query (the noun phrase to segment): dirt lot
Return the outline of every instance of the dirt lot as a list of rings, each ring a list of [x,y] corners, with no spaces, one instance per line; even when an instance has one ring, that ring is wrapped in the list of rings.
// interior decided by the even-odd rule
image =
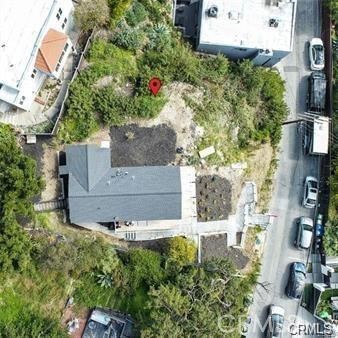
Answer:
[[[167,165],[175,161],[176,147],[176,135],[173,129],[164,124],[153,127],[140,127],[134,124],[117,127],[112,127],[110,132],[111,140],[112,166],[133,166],[156,165]]]
[[[41,196],[37,196],[36,201],[41,200],[47,201],[57,199],[60,194],[60,184],[57,179],[57,174],[58,170],[57,165],[57,154],[56,150],[52,147],[52,139],[48,137],[41,137],[37,139],[37,144],[24,144],[23,149],[24,153],[29,156],[36,160],[37,166],[37,173],[39,176],[42,175],[46,183],[45,189],[42,192]]]
[[[176,154],[176,164],[186,165],[189,155],[194,151],[194,143],[199,137],[203,135],[203,128],[196,125],[196,124],[193,120],[193,111],[186,103],[184,97],[187,97],[192,100],[198,102],[202,99],[203,93],[202,91],[188,84],[176,82],[164,87],[163,90],[168,100],[159,115],[155,119],[149,120],[142,120],[136,121],[139,126],[146,127],[151,127],[163,124],[165,124],[172,128],[176,133],[177,137],[176,147],[183,147],[184,151],[184,156]]]
[[[213,258],[222,258],[226,257],[230,259],[238,269],[244,269],[249,261],[249,258],[247,257],[238,249],[230,247],[229,249],[227,246],[227,234],[217,234],[219,235],[202,236],[201,241],[202,261],[204,261]]]
[[[197,177],[196,183],[197,209],[198,221],[209,221],[216,220],[227,219],[229,215],[232,211],[232,186],[230,182],[226,179],[216,175],[210,175],[208,176],[201,176]]]

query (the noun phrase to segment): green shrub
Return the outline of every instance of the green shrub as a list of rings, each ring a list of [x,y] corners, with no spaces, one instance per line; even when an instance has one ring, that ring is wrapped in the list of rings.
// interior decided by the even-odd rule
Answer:
[[[206,80],[209,81],[221,84],[225,81],[227,76],[228,76],[230,71],[230,67],[228,59],[223,56],[219,54],[215,57],[207,57],[202,59],[201,64],[201,77]]]
[[[73,83],[70,88],[70,94],[67,103],[67,108],[65,118],[60,127],[58,135],[59,140],[68,143],[81,140],[87,137],[96,130],[98,129],[98,122],[95,115],[94,108],[94,93],[91,87],[88,86],[86,81],[81,81],[81,74]]]
[[[86,0],[80,2],[75,8],[75,12],[74,16],[77,24],[81,29],[85,31],[89,31],[95,28],[103,27],[109,22],[110,16],[110,11],[106,0]]]
[[[32,298],[31,292],[27,297],[27,289],[25,294],[15,292],[21,290],[14,290],[18,286],[10,287],[3,285],[1,294],[0,315],[0,338],[7,338],[18,337],[27,338],[45,337],[58,338],[67,337],[65,330],[61,327],[57,318],[52,318],[42,311],[40,311],[39,306],[36,309],[33,302],[31,302]]]
[[[324,242],[324,246],[326,255],[331,256],[337,256],[338,254],[338,218],[336,217],[331,219],[326,223],[325,227]]]
[[[114,33],[112,38],[112,42],[116,45],[127,50],[134,51],[138,50],[143,45],[145,36],[143,32],[137,28],[127,26],[124,21],[121,21]]]
[[[111,27],[113,28],[119,20],[125,13],[130,7],[132,3],[132,0],[108,0],[108,4],[110,9],[111,17]]]
[[[162,266],[162,259],[161,255],[153,251],[144,249],[133,249],[128,252],[126,266],[129,272],[130,278],[131,288],[135,289],[144,285],[149,287],[154,285],[158,285],[165,280],[165,272]]]
[[[149,41],[146,48],[151,49],[158,51],[161,51],[167,46],[171,44],[171,39],[170,30],[168,26],[164,24],[158,24],[148,31],[148,38]]]
[[[134,1],[132,5],[132,6],[127,12],[125,16],[125,19],[129,26],[134,27],[146,20],[148,16],[147,12],[145,8],[139,1],[135,0]]]
[[[169,239],[168,243],[167,252],[167,256],[180,266],[182,266],[194,263],[196,261],[196,257],[197,249],[195,243],[185,238],[177,236]]]
[[[194,56],[194,55],[189,47],[180,42],[178,42],[171,45],[167,45],[160,53],[155,50],[147,50],[138,64],[140,73],[143,77],[146,74],[151,74],[160,78],[165,84],[174,81],[181,81],[197,85],[201,83],[200,78],[200,59]]]
[[[93,79],[96,80],[102,76],[111,75],[124,79],[136,76],[137,70],[135,58],[131,52],[119,48],[113,44],[106,41],[102,39],[96,39],[93,43],[90,49],[88,57],[91,67],[84,73],[88,73],[90,78],[87,82],[87,86],[91,81],[93,84]]]
[[[161,95],[156,96],[144,95],[129,97],[116,94],[113,88],[107,87],[98,92],[96,99],[96,110],[100,115],[104,123],[110,125],[121,125],[127,117],[131,117],[152,118],[158,115],[167,100]]]

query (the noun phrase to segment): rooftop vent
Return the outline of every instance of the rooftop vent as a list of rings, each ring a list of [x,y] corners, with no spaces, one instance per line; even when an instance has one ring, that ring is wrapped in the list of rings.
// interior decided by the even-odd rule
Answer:
[[[218,12],[218,7],[214,5],[215,6],[211,6],[208,10],[207,13],[208,17],[210,17],[217,18]]]
[[[269,21],[269,27],[277,28],[279,24],[279,20],[275,18],[271,18]]]

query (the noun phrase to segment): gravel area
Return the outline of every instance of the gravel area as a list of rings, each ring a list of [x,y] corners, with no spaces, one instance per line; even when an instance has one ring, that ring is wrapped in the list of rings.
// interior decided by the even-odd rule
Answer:
[[[230,182],[226,179],[222,177],[215,175],[209,175],[207,176],[201,176],[197,177],[196,183],[197,205],[198,221],[211,221],[218,220],[227,219],[232,210],[232,187]]]
[[[111,141],[112,163],[113,166],[136,166],[167,165],[175,161],[176,149],[176,134],[173,129],[164,124],[149,128],[143,127],[139,127],[135,124],[125,125],[127,126],[112,127],[110,131]]]
[[[214,258],[221,258],[228,257],[238,269],[244,269],[249,261],[249,258],[244,255],[240,250],[232,247],[228,248],[227,245],[227,234],[217,234],[219,235],[201,236],[201,248],[202,256],[201,254],[202,262]]]

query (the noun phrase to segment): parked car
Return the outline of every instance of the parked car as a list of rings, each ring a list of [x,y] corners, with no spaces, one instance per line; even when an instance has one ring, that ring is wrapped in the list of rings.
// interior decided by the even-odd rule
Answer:
[[[310,246],[312,241],[313,231],[313,221],[311,218],[302,216],[298,219],[297,223],[298,227],[297,232],[297,236],[295,242],[296,247],[303,249],[308,249]]]
[[[310,41],[309,45],[309,49],[310,67],[311,70],[323,70],[324,68],[325,63],[324,58],[324,48],[323,41],[319,38],[314,38]]]
[[[266,332],[266,338],[281,338],[283,333],[283,328],[285,311],[282,307],[274,305],[270,305],[269,309],[268,318],[268,324]]]
[[[307,176],[305,180],[304,192],[303,205],[306,208],[315,208],[317,202],[318,196],[318,181],[315,177],[309,176]]]
[[[325,73],[320,71],[312,72],[308,79],[308,89],[307,104],[307,108],[308,112],[311,112],[321,114],[325,110],[326,96],[326,82],[327,84]]]
[[[288,282],[285,291],[286,295],[290,298],[296,299],[300,299],[304,288],[306,277],[306,268],[304,263],[300,262],[295,262],[291,264],[290,268],[290,272]]]

